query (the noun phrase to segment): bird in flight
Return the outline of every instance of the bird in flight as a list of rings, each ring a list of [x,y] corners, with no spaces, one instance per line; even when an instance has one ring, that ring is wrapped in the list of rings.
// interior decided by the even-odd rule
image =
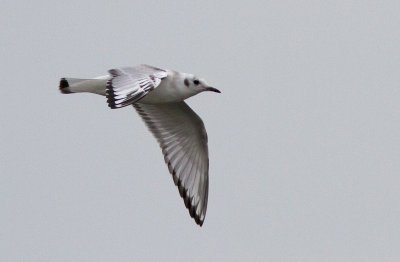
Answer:
[[[109,74],[91,79],[65,78],[60,78],[59,91],[64,94],[87,92],[106,96],[108,105],[111,109],[116,109],[131,105],[135,108],[157,140],[162,150],[165,161],[182,198],[190,214],[198,225],[202,226],[205,218],[207,208],[209,180],[209,165],[207,135],[202,119],[183,101],[188,98],[204,91],[220,92],[219,90],[208,85],[206,81],[191,74],[162,69],[147,65],[138,65],[140,66],[118,68],[109,70]]]

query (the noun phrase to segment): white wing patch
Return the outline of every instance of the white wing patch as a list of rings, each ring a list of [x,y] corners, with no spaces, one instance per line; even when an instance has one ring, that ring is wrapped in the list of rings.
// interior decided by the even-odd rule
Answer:
[[[203,224],[206,214],[208,197],[208,182],[209,162],[206,130],[200,117],[184,102],[176,102],[178,103],[158,104],[145,104],[137,103],[133,105],[148,127],[158,141],[163,152],[165,161],[176,185],[177,185],[181,196],[184,200],[185,205],[188,209],[190,214],[200,226]]]
[[[167,72],[164,70],[150,66],[144,65],[133,67],[128,67],[109,70],[109,72],[112,78],[107,82],[106,93],[107,100],[109,107],[113,109],[127,106],[136,102],[141,99],[160,84],[162,79],[167,76]]]

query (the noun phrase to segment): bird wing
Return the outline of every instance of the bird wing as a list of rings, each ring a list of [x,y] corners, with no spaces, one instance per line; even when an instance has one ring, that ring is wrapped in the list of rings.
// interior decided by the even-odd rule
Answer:
[[[167,77],[167,71],[162,69],[146,65],[140,65],[133,67],[126,67],[108,70],[112,78],[107,82],[106,91],[106,96],[109,107],[113,109],[127,106],[138,101],[160,84],[163,78]]]
[[[184,101],[180,102],[163,104],[149,104],[137,103],[133,105],[148,127],[158,141],[163,152],[165,161],[181,196],[184,200],[185,206],[189,209],[190,216],[194,218],[197,224],[202,225],[204,221],[207,207],[208,195],[208,180],[209,164],[207,140],[207,134],[202,120]]]

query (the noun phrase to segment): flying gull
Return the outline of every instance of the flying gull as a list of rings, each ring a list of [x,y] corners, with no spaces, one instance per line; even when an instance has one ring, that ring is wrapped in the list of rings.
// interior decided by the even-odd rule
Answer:
[[[166,70],[147,65],[140,65],[133,67],[125,67],[109,70],[109,75],[102,76],[91,79],[61,78],[59,85],[60,92],[64,94],[87,92],[106,96],[109,108],[116,109],[131,105],[135,108],[157,140],[162,150],[165,161],[187,209],[198,225],[202,226],[205,218],[208,198],[209,166],[207,135],[202,119],[183,101],[188,98],[204,91],[220,92],[219,90],[208,85],[204,79],[196,77],[192,74],[182,73],[171,70]]]

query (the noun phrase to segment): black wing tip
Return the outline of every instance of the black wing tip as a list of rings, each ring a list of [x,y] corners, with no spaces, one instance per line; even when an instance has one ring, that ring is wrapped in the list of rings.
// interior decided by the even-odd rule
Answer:
[[[171,164],[169,160],[167,163],[169,169],[171,168],[170,172],[171,172],[174,182],[177,187],[181,197],[183,198],[184,202],[185,205],[189,212],[189,214],[201,228],[204,222],[204,216],[202,220],[200,215],[196,214],[197,205],[193,205],[191,204],[192,200],[188,195],[186,189],[182,186],[181,181],[176,175],[176,173]]]
[[[201,220],[200,216],[193,215],[193,217],[191,214],[191,217],[195,220],[196,224],[198,224],[201,228],[204,222],[204,218],[202,219]]]
[[[196,224],[198,224],[201,228],[204,222],[204,217],[202,220],[200,216],[196,215],[195,210],[198,207],[196,206],[190,206],[192,207],[188,208],[189,209],[189,213],[191,217],[195,220]]]
[[[59,89],[61,93],[65,94],[69,94],[74,93],[70,91],[72,90],[70,90],[68,80],[67,82],[66,78],[61,78],[59,84]]]
[[[106,95],[108,106],[112,109],[116,109],[115,96],[114,89],[113,91],[112,79],[111,79],[107,81],[106,88]],[[113,70],[109,70],[110,74],[112,74],[111,71]]]
[[[198,220],[200,221],[196,223],[201,227],[203,226],[203,224],[204,220]]]
[[[125,102],[119,103],[115,98],[115,94],[114,87],[112,81],[114,79],[111,79],[107,81],[106,88],[106,95],[108,106],[112,109],[118,109],[129,105],[131,103],[123,103]],[[111,73],[111,69],[109,72]]]
[[[120,98],[116,99],[117,94],[115,90],[119,88],[113,85],[113,80],[119,75],[114,75],[114,77],[107,81],[106,88],[106,95],[108,106],[112,109],[117,109],[125,107],[134,104],[146,95],[145,93],[141,93],[134,95],[133,96],[128,94],[124,98]],[[111,69],[108,73],[113,74]]]

